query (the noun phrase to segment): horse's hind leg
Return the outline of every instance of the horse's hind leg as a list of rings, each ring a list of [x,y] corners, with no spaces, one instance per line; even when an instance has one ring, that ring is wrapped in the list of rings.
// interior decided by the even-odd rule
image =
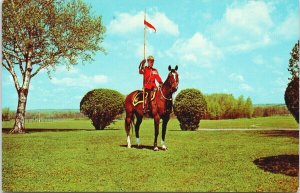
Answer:
[[[140,115],[136,113],[136,116],[137,120],[135,126],[135,128],[136,142],[139,147],[141,143],[140,140],[139,135],[139,131],[142,120],[142,116],[140,116]]]
[[[127,147],[130,148],[131,148],[130,133],[130,128],[132,120],[132,116],[131,113],[127,113],[126,111],[125,126],[125,128],[127,136]]]
[[[159,132],[159,127],[160,117],[157,113],[155,116],[154,114],[154,123],[155,129],[154,136],[155,134],[154,139],[154,151],[158,151],[157,140]]]
[[[162,139],[161,143],[163,151],[164,150],[168,149],[167,148],[165,144],[165,138],[167,126],[167,124],[170,118],[170,115],[166,115],[163,117],[162,130]]]

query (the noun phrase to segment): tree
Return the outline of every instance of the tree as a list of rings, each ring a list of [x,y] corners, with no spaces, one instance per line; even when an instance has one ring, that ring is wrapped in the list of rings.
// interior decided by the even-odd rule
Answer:
[[[289,63],[288,72],[289,70],[291,74],[291,78],[288,79],[292,80],[289,82],[285,92],[285,102],[289,111],[290,111],[298,123],[299,123],[299,41],[298,41],[293,48],[290,54],[291,56]]]
[[[253,114],[254,110],[253,106],[252,101],[249,96],[246,100],[244,107],[244,113],[246,118],[251,118]]]
[[[2,54],[3,56],[2,65],[12,76],[16,90],[18,94],[18,104],[15,119],[15,123],[10,133],[25,133],[25,115],[27,98],[29,91],[31,79],[37,75],[42,70],[47,70],[49,77],[51,72],[57,65],[62,64],[68,67],[75,64],[79,61],[84,62],[92,60],[92,55],[97,51],[104,51],[104,49],[100,44],[102,43],[105,30],[100,16],[91,16],[90,9],[86,4],[79,0],[66,1],[60,0],[21,0],[17,1],[11,0],[5,0],[2,5],[3,12],[2,19]]]
[[[292,80],[296,78],[299,78],[299,39],[296,44],[294,46],[290,54],[291,56],[291,58],[289,60],[289,65],[288,70],[291,74],[292,77],[290,79]]]
[[[117,91],[109,89],[94,89],[96,90],[89,91],[82,99],[80,103],[80,110],[81,112],[92,120],[92,123],[96,129],[97,130],[102,130],[112,122],[116,117],[118,115],[122,114],[124,110],[124,96],[120,93]]]
[[[287,106],[288,109],[294,117],[297,122],[299,123],[299,78],[295,78],[291,80],[291,81],[288,85],[285,92],[285,102]]]
[[[2,121],[9,121],[10,119],[10,109],[7,107],[6,107],[2,109]]]
[[[237,101],[236,112],[236,116],[237,118],[241,118],[245,117],[244,109],[245,105],[245,103],[243,95],[242,95],[238,97]]]
[[[178,119],[180,123],[180,126],[182,130],[196,130],[198,129],[201,118],[205,118],[204,117],[207,110],[207,104],[205,99],[203,95],[199,90],[195,89],[187,89],[183,90],[176,96],[174,104],[174,112]]]

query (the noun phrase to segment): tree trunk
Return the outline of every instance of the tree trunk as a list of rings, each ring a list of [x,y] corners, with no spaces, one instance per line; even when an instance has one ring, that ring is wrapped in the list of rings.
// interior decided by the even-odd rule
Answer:
[[[27,67],[25,73],[24,71],[23,79],[23,83],[22,87],[17,90],[18,94],[18,105],[15,118],[15,123],[10,133],[25,133],[25,115],[27,99],[29,89],[29,85],[31,78],[31,73],[32,69],[31,65],[31,61],[30,60],[27,64]]]
[[[25,112],[27,99],[28,93],[28,88],[21,88],[19,92],[18,93],[18,105],[16,114],[15,119],[15,123],[10,133],[25,133]]]

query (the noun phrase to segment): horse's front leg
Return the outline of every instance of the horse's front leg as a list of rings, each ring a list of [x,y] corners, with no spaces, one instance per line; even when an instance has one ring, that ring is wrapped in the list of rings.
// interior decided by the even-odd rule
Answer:
[[[130,113],[129,116],[126,112],[125,124],[125,128],[127,136],[127,147],[130,148],[131,148],[130,133],[130,127],[132,119]]]
[[[135,130],[136,138],[136,142],[137,144],[139,148],[141,144],[139,136],[139,131],[142,120],[142,116],[141,116],[137,114],[136,117],[137,117],[137,121],[135,125]]]
[[[165,138],[167,126],[167,124],[170,118],[170,117],[169,113],[167,116],[166,114],[163,118],[162,129],[162,139],[161,143],[163,151],[164,150],[168,149],[167,148],[165,144]]]
[[[154,114],[154,121],[155,129],[154,136],[155,134],[154,143],[154,151],[158,151],[157,140],[159,132],[159,127],[160,117],[157,113],[155,116]]]

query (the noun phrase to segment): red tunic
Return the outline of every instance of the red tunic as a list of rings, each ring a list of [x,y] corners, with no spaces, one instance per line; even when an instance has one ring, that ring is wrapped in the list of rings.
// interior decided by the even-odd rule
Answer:
[[[144,88],[147,89],[152,89],[156,87],[155,80],[157,80],[159,84],[162,84],[162,82],[161,78],[158,73],[158,71],[154,68],[146,67],[139,69],[139,73],[144,75]]]

